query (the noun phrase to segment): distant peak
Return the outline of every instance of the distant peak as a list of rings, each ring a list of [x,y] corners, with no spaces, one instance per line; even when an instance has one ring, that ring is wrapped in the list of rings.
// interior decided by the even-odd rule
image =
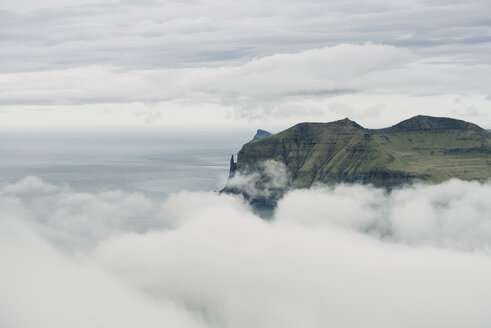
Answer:
[[[258,129],[255,135],[251,141],[255,141],[263,139],[273,134],[265,130],[259,129]]]

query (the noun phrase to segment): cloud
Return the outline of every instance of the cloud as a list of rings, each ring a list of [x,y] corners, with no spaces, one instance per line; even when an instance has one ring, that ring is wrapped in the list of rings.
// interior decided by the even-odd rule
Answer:
[[[30,176],[16,183],[4,186],[0,191],[0,198],[3,204],[2,209],[6,216],[15,218],[37,226],[44,237],[67,249],[78,249],[92,246],[113,233],[125,231],[139,231],[138,228],[145,230],[159,223],[154,213],[157,206],[141,194],[118,191],[102,191],[96,194],[75,192],[66,186],[58,186],[45,182],[39,178]]]
[[[288,219],[313,227],[333,225],[375,236],[384,240],[415,245],[430,245],[443,248],[447,247],[462,250],[488,249],[491,245],[489,238],[491,234],[491,221],[489,217],[491,206],[486,196],[491,190],[491,183],[482,184],[457,180],[450,180],[437,185],[416,185],[395,190],[387,195],[383,190],[361,185],[341,185],[333,189],[321,187],[308,190],[299,190],[288,193],[278,205],[276,215],[278,219]]]
[[[4,193],[13,185],[3,187],[0,202],[5,210],[0,217],[0,288],[0,325],[12,327],[82,327],[132,326],[144,324],[149,327],[166,325],[182,327],[327,327],[409,327],[420,326],[443,327],[488,327],[491,322],[488,306],[491,295],[490,220],[491,209],[487,198],[491,185],[452,180],[438,186],[417,185],[396,190],[390,194],[367,186],[349,185],[293,191],[280,202],[273,221],[265,221],[257,217],[240,198],[212,193],[182,192],[164,201],[150,200],[141,195],[113,192],[86,194],[60,188],[55,192],[32,187],[37,193]],[[83,226],[71,225],[68,229],[49,218],[59,212],[68,223],[83,215],[87,225],[97,227],[102,219],[110,233],[100,236],[97,243],[82,244],[76,238],[92,239]],[[121,229],[122,222],[131,217],[140,220],[140,228],[150,216],[155,223],[152,228],[138,231]],[[46,230],[71,231],[67,238],[74,244],[57,242],[56,234],[45,234]]]
[[[239,122],[265,122],[279,124],[284,128],[299,121],[330,121],[348,116],[362,124],[376,118],[381,127],[394,124],[413,115],[422,114],[441,116],[448,116],[449,108],[457,118],[477,120],[478,125],[491,125],[491,119],[486,109],[491,104],[488,98],[491,72],[490,65],[470,65],[459,63],[435,63],[423,61],[414,53],[407,49],[381,44],[366,43],[361,45],[345,44],[286,54],[277,54],[252,60],[243,64],[219,67],[181,68],[168,68],[129,71],[115,67],[99,66],[36,72],[3,74],[0,78],[0,101],[5,128],[28,124],[26,111],[47,110],[36,117],[30,113],[32,124],[39,126],[59,125],[64,126],[81,125],[86,128],[99,125],[108,126],[134,125],[157,127],[196,124],[213,124],[222,126]],[[454,103],[455,96],[463,99],[460,104]],[[107,120],[100,118],[103,112]]]
[[[201,66],[221,66],[227,63],[242,62],[279,53],[291,53],[334,44],[374,42],[409,48],[435,56],[442,55],[488,63],[485,49],[489,49],[489,38],[476,36],[487,36],[489,3],[484,0],[465,3],[458,1],[383,1],[305,1],[301,2],[278,0],[268,2],[258,1],[231,3],[213,0],[199,1],[107,1],[101,0],[79,1],[10,1],[3,1],[2,50],[0,69],[5,71],[38,70],[94,65],[113,65],[129,68],[192,67]]]
[[[379,94],[437,95],[449,93],[457,94],[462,91],[489,94],[489,74],[482,74],[491,70],[490,65],[439,64],[420,62],[415,54],[405,49],[387,45],[366,43],[362,45],[344,44],[288,54],[277,54],[252,60],[243,64],[216,68],[161,69],[128,71],[106,66],[97,66],[28,73],[13,73],[3,75],[0,81],[3,90],[0,96],[0,102],[5,105],[24,104],[48,104],[52,105],[145,102],[151,103],[182,100],[194,103],[202,102],[226,104],[245,109],[239,112],[245,116],[254,108],[262,105],[283,103],[292,98],[321,98],[360,93]]]
[[[109,326],[134,327],[144,323],[146,327],[174,326],[179,327],[204,327],[188,312],[169,300],[156,302],[150,297],[105,272],[86,259],[77,256],[69,257],[58,249],[54,248],[35,233],[31,226],[23,224],[16,219],[7,217],[3,213],[0,223],[0,260],[2,267],[0,274],[0,287],[2,291],[0,298],[0,325],[8,327],[105,327]]]
[[[22,180],[10,185],[8,185],[0,192],[3,194],[21,194],[19,195],[28,194],[51,193],[57,191],[58,187],[52,184],[46,182],[39,178],[35,176],[28,176]]]
[[[31,129],[31,124],[38,128],[90,128],[96,125],[143,128],[195,124],[205,125],[255,122],[277,123],[283,127],[305,120],[325,121],[343,118],[328,109],[331,102],[354,107],[355,118],[370,123],[370,106],[388,105],[382,125],[396,124],[397,120],[385,118],[391,115],[400,119],[416,114],[454,115],[460,118],[472,118],[482,125],[491,126],[489,114],[489,36],[489,1],[481,0],[470,3],[449,0],[435,1],[325,1],[311,0],[302,2],[286,0],[236,2],[232,3],[214,0],[196,1],[74,0],[52,1],[8,1],[0,4],[0,48],[0,108],[2,128]],[[111,107],[107,121],[77,114],[86,111],[87,106]],[[468,107],[448,109],[446,97],[463,97]],[[51,112],[35,120],[24,120],[34,108]],[[129,107],[132,117],[121,124],[119,116],[126,116]],[[392,106],[385,99],[391,96],[399,98]],[[423,108],[418,102],[420,97],[426,97]]]
[[[276,199],[281,195],[282,191],[289,187],[291,183],[289,174],[285,163],[269,160],[260,164],[258,168],[261,172],[248,172],[246,173],[236,172],[234,176],[226,181],[226,189],[239,192],[244,194],[244,196],[253,198],[271,198]]]

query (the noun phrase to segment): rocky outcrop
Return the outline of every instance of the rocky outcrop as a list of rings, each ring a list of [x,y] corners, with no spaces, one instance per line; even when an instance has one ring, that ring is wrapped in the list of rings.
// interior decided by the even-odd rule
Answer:
[[[234,177],[237,170],[237,165],[234,160],[234,155],[231,156],[230,164],[229,175],[229,179],[230,179]]]

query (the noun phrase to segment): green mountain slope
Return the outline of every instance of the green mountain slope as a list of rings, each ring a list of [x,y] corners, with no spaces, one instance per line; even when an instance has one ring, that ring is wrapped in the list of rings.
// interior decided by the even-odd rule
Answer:
[[[273,160],[285,164],[289,175],[289,187],[298,188],[305,188],[317,183],[331,184],[345,182],[371,183],[376,186],[389,188],[418,180],[436,183],[454,177],[466,180],[484,181],[491,177],[491,133],[471,123],[459,120],[426,116],[416,116],[389,128],[379,129],[367,129],[348,119],[327,123],[301,123],[279,133],[245,144],[239,152],[236,164],[231,162],[231,176],[237,173],[246,174],[254,173],[264,175],[264,161]],[[255,186],[260,188],[267,177],[263,176]]]

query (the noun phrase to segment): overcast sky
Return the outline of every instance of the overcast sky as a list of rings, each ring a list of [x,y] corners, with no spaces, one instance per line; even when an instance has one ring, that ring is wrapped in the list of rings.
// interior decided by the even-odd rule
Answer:
[[[0,128],[4,130],[32,130],[111,129],[139,130],[233,128],[264,128],[276,131],[301,121],[330,121],[348,117],[367,127],[384,127],[418,114],[455,117],[473,122],[491,129],[491,2],[446,0],[424,1],[391,0],[295,1],[231,1],[209,0],[198,1],[122,0],[3,0],[0,5]]]

